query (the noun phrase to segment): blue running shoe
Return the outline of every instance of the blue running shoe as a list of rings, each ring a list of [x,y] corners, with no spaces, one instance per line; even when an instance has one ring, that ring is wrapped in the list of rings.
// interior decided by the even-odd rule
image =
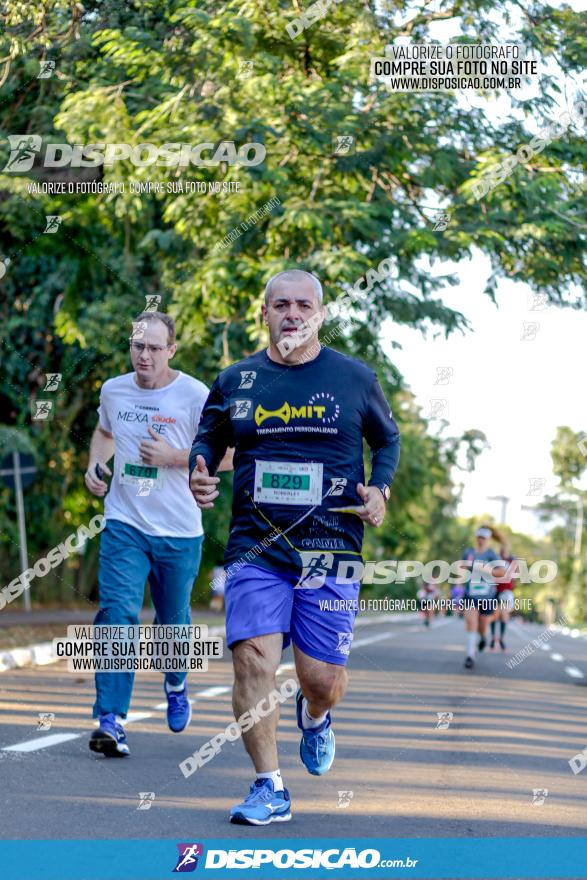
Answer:
[[[310,774],[319,776],[324,774],[331,768],[335,755],[335,738],[331,726],[331,716],[329,712],[320,726],[316,728],[304,729],[302,722],[303,693],[299,689],[296,696],[297,725],[302,732],[302,738],[300,744],[300,756],[303,763]]]
[[[275,792],[272,780],[267,778],[258,779],[251,785],[250,792],[243,802],[231,808],[230,813],[230,821],[235,824],[252,825],[267,825],[273,822],[285,822],[291,819],[291,803],[289,793],[286,788],[282,791]]]
[[[189,725],[192,715],[192,710],[190,702],[188,698],[187,683],[184,687],[182,691],[169,691],[165,682],[164,687],[168,702],[167,711],[167,720],[170,731],[178,733],[182,731]]]
[[[114,713],[110,713],[99,716],[99,727],[93,732],[89,742],[89,747],[92,751],[103,754],[106,757],[123,757],[129,755],[129,749],[125,732],[121,724],[117,721]]]

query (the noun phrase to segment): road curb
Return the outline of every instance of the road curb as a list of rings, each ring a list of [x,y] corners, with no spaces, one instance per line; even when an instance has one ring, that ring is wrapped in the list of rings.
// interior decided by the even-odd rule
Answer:
[[[55,662],[59,659],[54,654],[52,642],[44,642],[22,648],[17,648],[7,651],[0,652],[0,672],[8,671],[12,669],[45,665]]]

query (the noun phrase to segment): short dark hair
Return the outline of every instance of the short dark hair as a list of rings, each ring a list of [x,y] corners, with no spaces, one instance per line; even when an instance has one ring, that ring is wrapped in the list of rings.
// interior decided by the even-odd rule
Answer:
[[[312,281],[314,287],[314,291],[319,303],[322,304],[323,296],[323,291],[322,286],[318,278],[313,274],[305,270],[295,268],[282,271],[272,276],[268,281],[265,287],[264,301],[266,306],[268,306],[273,287],[277,280],[281,279],[289,281],[298,279],[302,276],[309,277]]]
[[[167,344],[170,345],[174,344],[176,340],[176,327],[174,319],[167,314],[157,311],[147,311],[140,314],[134,319],[133,324],[145,321],[152,321],[157,320],[162,322],[167,327]]]

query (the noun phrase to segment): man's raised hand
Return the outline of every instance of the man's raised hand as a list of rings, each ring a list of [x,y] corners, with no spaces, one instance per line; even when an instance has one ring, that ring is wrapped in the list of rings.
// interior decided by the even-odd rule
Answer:
[[[192,472],[190,480],[190,488],[195,499],[200,509],[208,509],[214,507],[214,500],[219,496],[219,492],[216,487],[221,478],[210,476],[204,459],[202,455],[198,455],[196,459],[196,466]]]

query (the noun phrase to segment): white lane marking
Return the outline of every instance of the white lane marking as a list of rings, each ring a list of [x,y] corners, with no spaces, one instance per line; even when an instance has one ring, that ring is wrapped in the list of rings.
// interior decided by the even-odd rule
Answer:
[[[152,707],[156,710],[160,710],[160,711],[168,709],[167,708],[167,702],[164,702]],[[189,699],[188,702],[192,705],[196,702],[194,699]]]
[[[54,734],[20,743],[13,746],[4,747],[0,750],[6,751],[25,752],[31,752],[46,748],[58,744],[76,739],[86,735],[81,733],[73,734],[63,733],[65,734]],[[151,712],[143,713],[136,712],[129,714],[123,723],[124,728],[131,723],[153,717]]]
[[[353,642],[350,649],[363,646],[387,639],[395,637],[398,633],[383,633],[378,635],[358,640]]]
[[[521,626],[517,622],[512,620],[509,624],[510,631],[512,630],[516,632],[524,641],[528,641],[528,632]]]
[[[219,686],[211,687],[201,691],[196,692],[193,699],[188,700],[192,706],[196,703],[198,698],[206,699],[215,697],[231,691],[233,686],[229,686]],[[167,707],[167,702],[157,704],[154,708],[157,710],[165,710]]]
[[[568,676],[574,679],[584,679],[586,676],[581,670],[574,666],[565,666],[565,671]],[[549,656],[554,662],[565,662],[564,656],[557,652],[552,652]],[[551,645],[547,643],[542,643],[538,646],[544,651],[549,652],[553,651]],[[554,631],[562,629],[556,625],[550,625],[549,630]],[[522,632],[521,628],[516,624],[512,625],[521,632]],[[574,632],[579,632],[578,630],[574,630],[569,633],[572,637]],[[528,634],[524,633],[522,634],[525,636]]]
[[[131,723],[148,718],[152,717],[152,712],[144,713],[140,713],[129,713],[127,717],[124,722],[124,725]]]
[[[195,693],[194,698],[189,700],[190,704],[193,705],[198,700],[195,698],[211,698],[228,692],[232,690],[232,686],[217,686],[215,687],[211,687]],[[167,702],[163,702],[156,705],[153,709],[160,710],[167,710]]]
[[[202,691],[197,692],[194,696],[197,698],[211,698],[231,691],[233,686],[214,686],[206,689]]]
[[[433,621],[431,627],[432,628],[439,628],[448,625],[452,622],[450,618],[449,619],[443,618],[445,619],[438,619]]]
[[[374,625],[382,625],[389,622],[398,622],[407,623],[418,619],[419,615],[417,612],[410,612],[406,613],[386,613],[363,617],[359,616],[356,620],[355,627]]]
[[[419,632],[424,633],[430,630],[440,628],[447,625],[452,621],[445,619],[443,620],[433,620],[428,628],[425,626],[423,620],[420,625],[414,626],[407,629],[406,632]]]
[[[39,749],[46,748],[59,743],[82,737],[86,733],[80,733],[76,734],[55,734],[11,746],[2,748],[1,750],[23,752],[35,751]],[[213,697],[232,690],[231,686],[224,686],[222,687],[212,687],[196,693],[195,697]],[[134,722],[152,717],[152,712],[135,712],[128,715],[126,720],[123,722],[123,726]],[[155,710],[168,708],[166,702],[153,707]],[[193,704],[196,700],[189,700]]]
[[[12,746],[4,747],[2,751],[19,752],[30,752],[45,748],[64,742],[78,738],[82,734],[55,734],[45,737],[38,738],[21,743]]]
[[[86,734],[54,734],[45,737],[6,747],[2,749],[6,751],[29,752],[48,747],[63,742],[79,738]],[[194,698],[212,698],[228,692],[232,690],[232,686],[215,686],[195,693]],[[388,632],[358,640],[351,647],[359,647],[395,637],[397,633]],[[151,717],[153,713],[130,713],[126,720],[125,724]],[[277,673],[291,670],[295,668],[295,663],[286,663],[278,666]],[[166,709],[167,702],[156,705],[154,709]],[[191,704],[196,700],[190,700]]]

